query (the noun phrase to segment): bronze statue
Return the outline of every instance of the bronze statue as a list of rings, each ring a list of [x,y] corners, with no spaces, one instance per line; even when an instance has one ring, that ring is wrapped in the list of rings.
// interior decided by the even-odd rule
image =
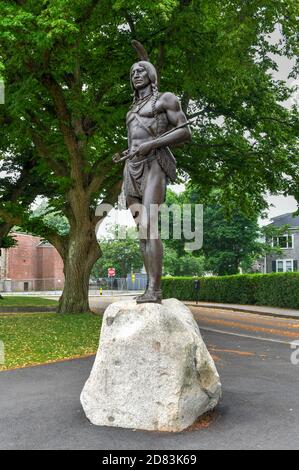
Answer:
[[[128,148],[120,157],[119,153],[113,157],[115,162],[125,160],[123,188],[127,207],[131,209],[132,214],[139,227],[140,246],[148,278],[147,287],[144,293],[136,297],[137,303],[153,302],[162,303],[161,283],[163,252],[163,245],[160,237],[154,239],[150,237],[151,227],[158,220],[151,220],[150,205],[161,205],[165,200],[167,181],[176,181],[176,161],[169,147],[191,140],[191,135],[186,117],[182,110],[178,99],[173,93],[159,93],[155,67],[149,62],[146,54],[140,43],[134,40],[133,45],[142,59],[131,67],[130,78],[132,88],[134,92],[133,105],[127,114]],[[141,204],[141,211],[136,210],[136,206]]]

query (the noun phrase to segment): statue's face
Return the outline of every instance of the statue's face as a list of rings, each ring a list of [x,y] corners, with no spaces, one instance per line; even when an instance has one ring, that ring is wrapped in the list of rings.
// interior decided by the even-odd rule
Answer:
[[[138,90],[143,88],[150,84],[150,80],[147,72],[144,67],[142,67],[139,63],[135,63],[137,64],[134,64],[131,70],[131,80],[134,88]]]

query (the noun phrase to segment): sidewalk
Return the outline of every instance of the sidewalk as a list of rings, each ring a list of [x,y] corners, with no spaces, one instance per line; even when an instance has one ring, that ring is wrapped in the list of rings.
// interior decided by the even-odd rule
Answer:
[[[206,302],[199,301],[197,305],[199,307],[201,307],[225,310],[248,313],[284,318],[295,319],[299,320],[299,310],[278,308],[266,306],[247,305],[229,304]],[[116,296],[109,296],[98,298],[100,297],[90,296],[90,305],[93,310],[98,313],[103,313],[106,308],[110,303],[118,301],[123,300],[124,295]],[[196,301],[184,301],[185,304],[192,307],[196,306]],[[126,296],[126,300],[132,300],[134,297],[133,292]]]
[[[266,306],[232,304],[208,302],[199,301],[197,305],[195,301],[184,301],[185,304],[189,306],[194,306],[217,309],[241,312],[285,318],[295,319],[299,320],[299,310],[295,309],[278,308],[274,307]],[[142,291],[107,291],[103,291],[101,296],[99,292],[89,291],[90,306],[92,310],[98,313],[103,313],[106,308],[110,303],[122,300],[125,298],[127,300],[131,300]],[[38,292],[34,293],[45,298],[59,298],[59,294],[52,292]],[[15,293],[11,294],[5,293],[4,296],[11,295],[19,295]],[[32,295],[32,292],[27,294]]]
[[[2,297],[11,296],[19,296],[48,297],[60,297],[62,294],[62,290],[54,290],[50,291],[33,291],[1,292]],[[131,296],[132,295],[137,295],[144,291],[140,290],[114,290],[104,289],[101,294],[99,289],[89,289],[89,297],[99,297],[110,296],[127,295]]]
[[[250,313],[256,314],[273,316],[282,318],[286,318],[299,319],[299,310],[293,309],[278,308],[274,307],[265,306],[249,305],[227,304],[209,302],[205,302],[199,301],[197,305],[195,301],[186,301],[185,304],[191,306],[196,306],[201,307],[218,309]]]

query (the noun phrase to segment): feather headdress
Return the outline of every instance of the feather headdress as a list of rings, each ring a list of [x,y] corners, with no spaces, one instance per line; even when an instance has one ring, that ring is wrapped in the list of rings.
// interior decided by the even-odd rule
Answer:
[[[132,45],[133,47],[136,51],[138,56],[141,61],[148,61],[149,63],[149,57],[145,49],[142,44],[138,41],[136,40],[132,40]]]

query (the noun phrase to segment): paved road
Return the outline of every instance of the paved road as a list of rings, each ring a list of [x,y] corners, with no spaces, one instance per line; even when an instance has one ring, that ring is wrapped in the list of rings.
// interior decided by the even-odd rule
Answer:
[[[86,419],[79,402],[80,392],[91,368],[93,358],[82,359],[0,373],[0,448],[5,449],[148,449],[294,449],[299,449],[299,366],[292,365],[290,359],[291,350],[288,341],[299,338],[299,321],[233,313],[200,309],[194,309],[194,314],[201,328],[202,334],[219,370],[223,386],[223,395],[216,418],[207,429],[175,434],[146,432],[93,426]]]
[[[299,319],[299,309],[281,308],[266,306],[253,305],[231,304],[226,304],[214,302],[203,302],[201,301],[197,303],[193,301],[194,302],[187,301],[186,304],[189,305],[196,305],[201,306],[207,308],[218,308],[224,310],[236,311],[243,312],[261,314],[279,317],[284,318],[288,318]]]
[[[220,332],[227,335],[247,337],[261,339],[267,342],[276,342],[289,343],[295,340],[299,340],[299,320],[295,319],[280,318],[250,313],[232,311],[200,307],[193,307],[189,306],[199,324],[201,329],[207,331],[213,331]]]

